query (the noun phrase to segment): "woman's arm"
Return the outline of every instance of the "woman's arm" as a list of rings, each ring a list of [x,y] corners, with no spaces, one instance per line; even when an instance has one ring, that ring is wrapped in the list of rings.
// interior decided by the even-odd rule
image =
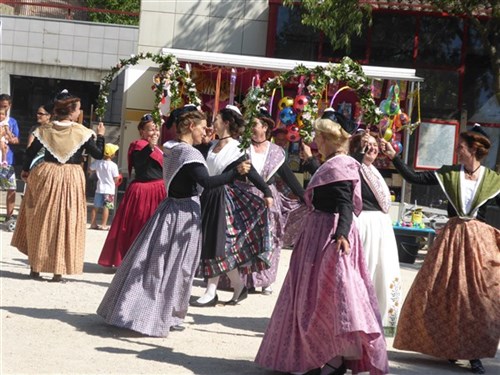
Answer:
[[[438,185],[438,180],[434,172],[429,171],[421,172],[416,172],[408,166],[397,156],[395,151],[391,144],[381,138],[380,143],[380,148],[383,153],[392,161],[395,167],[405,180],[411,183],[419,184],[424,185]]]
[[[264,194],[264,197],[268,198],[272,198],[272,192],[268,185],[267,184],[253,166],[252,166],[248,174],[248,178],[255,186],[259,190]]]
[[[337,226],[334,236],[335,240],[341,237],[347,239],[351,228],[353,217],[353,203],[352,199],[353,193],[353,187],[351,181],[342,181],[331,184],[332,192],[336,198],[337,204],[337,208],[339,215]]]
[[[92,136],[85,144],[85,148],[88,153],[95,159],[101,160],[104,156],[105,139],[102,135],[98,135],[96,139]]]
[[[294,194],[300,198],[303,202],[304,189],[295,176],[293,172],[290,168],[285,161],[278,170],[277,173],[290,188]]]
[[[194,163],[185,167],[188,171],[190,177],[204,188],[209,189],[224,185],[230,183],[235,180],[238,174],[236,167],[219,175],[211,176],[208,173],[208,171],[205,166],[199,163]]]
[[[25,155],[23,163],[23,171],[28,172],[30,169],[31,164],[33,160],[36,156],[37,154],[43,146],[40,141],[36,138],[35,137],[33,141],[31,144],[27,149],[25,153]]]

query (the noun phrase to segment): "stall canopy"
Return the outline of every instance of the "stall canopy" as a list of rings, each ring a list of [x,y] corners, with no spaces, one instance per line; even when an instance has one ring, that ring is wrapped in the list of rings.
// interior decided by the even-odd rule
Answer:
[[[174,54],[179,61],[185,62],[232,67],[239,67],[243,68],[276,71],[286,71],[291,70],[298,65],[303,65],[309,68],[313,68],[317,66],[325,66],[329,63],[322,62],[282,59],[262,57],[198,51],[166,48],[162,48],[162,54]],[[363,65],[362,67],[365,74],[372,79],[397,80],[416,82],[420,82],[424,80],[416,76],[414,69],[409,69]]]

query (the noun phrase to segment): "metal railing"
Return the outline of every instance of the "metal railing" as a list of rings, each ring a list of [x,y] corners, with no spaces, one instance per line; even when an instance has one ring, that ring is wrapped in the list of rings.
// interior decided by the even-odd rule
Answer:
[[[91,14],[106,14],[125,17],[134,19],[136,25],[139,21],[139,12],[134,12],[114,10],[90,8],[82,6],[82,1],[75,0],[35,1],[22,1],[0,0],[0,5],[1,13],[5,15],[10,15],[40,17],[87,21],[92,21]]]

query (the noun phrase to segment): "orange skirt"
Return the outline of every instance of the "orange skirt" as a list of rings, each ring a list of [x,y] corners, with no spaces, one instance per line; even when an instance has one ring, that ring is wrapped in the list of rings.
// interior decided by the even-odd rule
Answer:
[[[23,253],[28,255],[29,263],[34,272],[47,272],[57,274],[81,274],[83,270],[86,224],[85,177],[81,166],[72,164],[43,163],[31,170],[27,183],[27,188],[23,198],[14,234],[11,242],[12,246],[16,247]]]
[[[394,344],[394,348],[424,353],[436,357],[452,359],[475,359],[495,356],[500,336],[500,231],[478,220],[465,221],[458,218],[452,218],[442,231],[427,255],[421,269],[417,275],[402,308]]]

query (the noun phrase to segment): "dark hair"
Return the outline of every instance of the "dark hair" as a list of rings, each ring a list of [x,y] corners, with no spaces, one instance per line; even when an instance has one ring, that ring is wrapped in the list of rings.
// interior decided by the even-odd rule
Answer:
[[[271,115],[264,106],[259,109],[259,115],[258,113],[257,117],[264,126],[267,126],[266,135],[266,139],[270,139],[272,135],[273,130],[275,126],[275,123]]]
[[[151,113],[147,113],[142,116],[137,127],[139,131],[144,129],[146,124],[150,122],[154,122],[154,119]]]
[[[361,141],[363,137],[365,134],[365,132],[359,132],[355,134],[350,138],[349,147],[349,153],[352,154],[356,153],[361,151]],[[375,138],[378,141],[380,138],[379,134],[375,132],[370,132],[370,136]]]
[[[464,140],[469,148],[475,148],[476,150],[475,156],[479,161],[483,159],[488,153],[491,146],[490,140],[486,137],[478,132],[474,131],[465,131],[460,134],[460,139]]]
[[[199,124],[201,121],[206,120],[206,115],[202,112],[198,110],[192,111],[185,111],[181,114],[179,116],[176,121],[176,131],[177,135],[181,135],[186,134],[191,123]]]
[[[8,101],[10,105],[12,103],[12,99],[10,95],[8,94],[0,94],[0,101]]]
[[[41,107],[50,115],[52,115],[54,108],[54,102],[52,101],[50,101],[46,103],[39,106]]]
[[[229,132],[231,136],[235,138],[240,136],[244,132],[245,126],[245,122],[242,116],[229,108],[225,108],[221,110],[220,109],[219,113],[223,121],[228,122],[229,126]]]
[[[173,110],[170,114],[170,115],[164,125],[167,129],[171,129],[172,126],[177,123],[177,121],[180,115],[187,112],[197,111],[198,110],[196,106],[192,105],[186,105],[183,107],[177,108]]]
[[[53,111],[54,115],[58,118],[65,118],[76,109],[77,103],[81,101],[81,99],[71,94],[65,90],[64,90],[56,96],[54,102]]]

